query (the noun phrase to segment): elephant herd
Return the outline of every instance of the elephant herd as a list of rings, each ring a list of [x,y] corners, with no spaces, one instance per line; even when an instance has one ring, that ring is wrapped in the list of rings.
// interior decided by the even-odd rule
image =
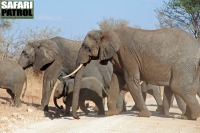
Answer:
[[[145,105],[146,93],[153,94],[158,106],[157,111],[162,111],[165,115],[169,115],[169,111],[173,93],[177,101],[178,105],[182,112],[182,119],[196,120],[200,115],[200,106],[198,101],[196,95],[200,96],[200,46],[197,40],[188,33],[178,28],[173,28],[153,30],[149,30],[137,29],[129,27],[126,27],[114,30],[95,30],[89,31],[82,42],[70,40],[61,37],[57,37],[31,42],[26,45],[22,52],[18,62],[15,66],[20,65],[24,70],[32,66],[34,71],[44,71],[41,105],[37,108],[48,112],[48,106],[51,94],[58,78],[60,82],[56,87],[53,98],[56,108],[64,108],[57,104],[57,99],[62,97],[65,104],[64,115],[71,115],[76,119],[80,118],[76,112],[79,107],[87,115],[89,112],[84,100],[90,100],[94,102],[98,109],[98,115],[116,115],[123,111],[126,111],[126,105],[125,96],[126,92],[130,92],[135,103],[134,109],[139,111],[138,116],[143,117],[150,117],[151,113]],[[17,67],[13,68],[7,68],[0,66],[0,73],[2,76],[4,71],[7,71],[6,77],[12,77],[4,80],[0,80],[0,85],[5,88],[14,100],[15,105],[19,106],[20,96],[18,95],[22,93],[22,87],[26,80],[25,72],[19,72]],[[163,100],[162,101],[158,86],[164,86]],[[105,112],[104,105],[104,100],[107,96],[107,103],[108,111]],[[8,80],[13,81],[11,86],[4,86]],[[17,73],[18,80],[14,81],[16,78],[15,73]],[[72,111],[70,114],[70,107],[72,107]],[[1,66],[5,63],[0,63]],[[6,69],[14,70],[11,71]]]

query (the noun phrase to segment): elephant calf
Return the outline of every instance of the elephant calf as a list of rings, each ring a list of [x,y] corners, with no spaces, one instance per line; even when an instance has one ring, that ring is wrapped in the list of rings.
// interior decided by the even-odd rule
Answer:
[[[0,60],[0,77],[1,75],[0,83],[0,87],[7,90],[8,93],[11,97],[13,101],[14,99],[14,104],[17,108],[18,107],[22,104],[21,103],[20,97],[23,89],[24,83],[26,83],[27,80],[25,71],[23,69],[20,65],[13,61],[6,59],[2,59],[4,60]],[[25,88],[26,90],[26,87]],[[25,91],[24,92],[25,94]]]
[[[79,105],[82,111],[87,115],[89,112],[89,111],[85,105],[85,100],[90,100],[94,102],[98,108],[98,115],[105,115],[104,105],[103,103],[103,99],[106,97],[107,93],[102,83],[96,78],[92,76],[88,76],[90,77],[86,77],[82,78],[81,83],[81,88],[79,97]],[[74,79],[70,79],[64,82],[60,82],[56,87],[54,94],[54,103],[57,108],[61,108],[63,107],[59,107],[57,103],[57,99],[64,97],[63,102],[64,102],[66,106],[65,115],[70,115],[70,108],[72,105],[73,88],[74,84]]]

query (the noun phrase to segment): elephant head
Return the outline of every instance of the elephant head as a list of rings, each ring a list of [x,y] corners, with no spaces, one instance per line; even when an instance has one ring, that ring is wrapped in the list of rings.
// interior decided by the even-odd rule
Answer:
[[[80,84],[82,77],[83,71],[85,66],[90,60],[94,59],[98,59],[101,61],[109,60],[110,59],[116,54],[120,47],[120,40],[118,36],[115,32],[111,31],[93,30],[95,31],[90,31],[86,36],[79,51],[79,54],[77,60],[77,65],[80,65],[85,64],[81,68],[77,73],[75,77],[74,91],[73,95],[73,99],[72,114],[75,119],[79,119],[79,117],[76,113],[76,110],[78,106],[78,102],[80,89]]]
[[[79,53],[78,57],[77,62],[78,65],[86,63],[92,59],[93,58],[97,58],[101,60],[99,61],[107,60],[113,57],[118,50],[119,50],[120,45],[120,41],[117,34],[115,32],[111,31],[93,30],[94,31],[90,31],[86,36],[83,42],[80,50]]]
[[[42,69],[46,69],[44,67],[48,66],[50,64],[54,61],[56,57],[57,51],[56,43],[51,40],[47,39],[45,40],[41,40],[32,42],[27,44],[22,52],[19,60],[19,64],[25,69],[29,67],[29,66],[33,66],[33,69],[37,71]]]

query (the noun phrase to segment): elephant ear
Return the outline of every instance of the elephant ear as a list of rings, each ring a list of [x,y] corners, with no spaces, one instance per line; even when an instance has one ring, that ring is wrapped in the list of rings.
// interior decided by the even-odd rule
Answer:
[[[117,34],[113,31],[104,31],[103,35],[102,36],[101,41],[97,44],[99,44],[100,51],[99,52],[100,59],[101,61],[109,59],[113,57],[119,49],[120,45],[120,40]]]
[[[39,46],[38,44],[37,47],[33,48],[35,49],[35,61],[33,67],[34,70],[36,71],[41,70],[44,66],[49,64],[53,62],[55,59],[56,54],[56,50],[53,45],[54,45],[54,42],[46,40],[45,41],[41,41]]]

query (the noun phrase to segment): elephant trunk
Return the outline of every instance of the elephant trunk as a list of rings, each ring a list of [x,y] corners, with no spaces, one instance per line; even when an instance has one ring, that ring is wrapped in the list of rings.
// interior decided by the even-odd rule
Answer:
[[[74,84],[73,98],[72,103],[72,114],[73,118],[78,119],[80,119],[78,115],[77,116],[76,111],[78,107],[79,96],[80,90],[80,84],[82,79],[83,71],[85,67],[84,64],[79,71],[77,73],[75,77]]]
[[[53,98],[54,104],[58,109],[63,109],[63,108],[62,104],[60,107],[57,103],[57,100],[58,98],[54,96]]]

